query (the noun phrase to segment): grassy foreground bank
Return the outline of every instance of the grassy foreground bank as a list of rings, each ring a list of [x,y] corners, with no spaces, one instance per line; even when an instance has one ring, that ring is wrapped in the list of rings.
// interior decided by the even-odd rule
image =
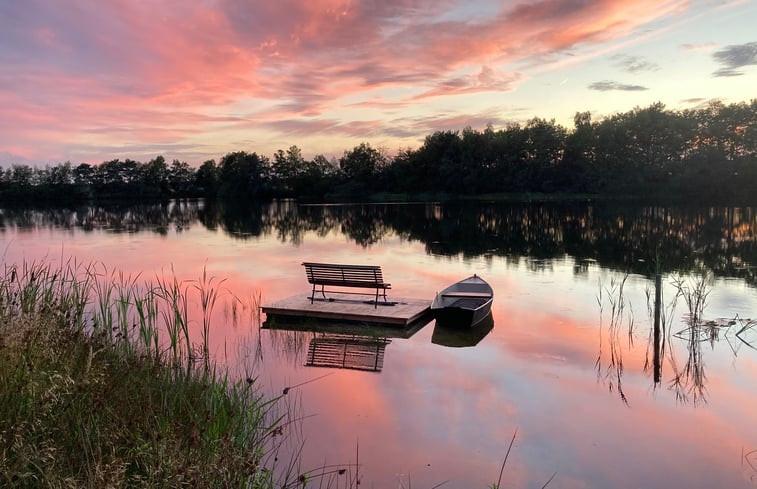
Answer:
[[[219,284],[204,276],[193,284],[159,278],[152,283],[138,283],[137,279],[108,273],[97,267],[69,263],[57,268],[44,264],[5,265],[0,274],[0,487],[243,487],[260,488],[301,484],[307,477],[296,473],[292,465],[277,468],[276,450],[286,426],[285,417],[276,415],[277,399],[263,399],[252,377],[235,381],[215,371],[207,355],[207,334]],[[187,315],[189,295],[198,297],[202,313],[202,341],[196,345],[190,340]]]

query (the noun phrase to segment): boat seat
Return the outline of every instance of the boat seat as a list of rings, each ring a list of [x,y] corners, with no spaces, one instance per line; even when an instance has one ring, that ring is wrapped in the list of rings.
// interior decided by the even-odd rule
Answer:
[[[469,292],[457,291],[459,292],[454,292],[442,294],[442,297],[468,297],[472,298],[481,297],[489,297],[486,295],[484,295],[480,292]]]

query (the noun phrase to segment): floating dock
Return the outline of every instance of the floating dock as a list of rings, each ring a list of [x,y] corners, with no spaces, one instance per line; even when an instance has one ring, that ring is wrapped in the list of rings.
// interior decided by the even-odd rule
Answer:
[[[377,306],[373,301],[362,301],[354,299],[354,295],[338,294],[330,294],[328,299],[316,299],[311,303],[308,293],[303,293],[263,306],[262,310],[269,319],[273,316],[280,316],[345,321],[385,325],[391,325],[404,328],[428,318],[431,304],[431,300],[396,298],[391,298],[388,303],[383,303],[380,299]]]

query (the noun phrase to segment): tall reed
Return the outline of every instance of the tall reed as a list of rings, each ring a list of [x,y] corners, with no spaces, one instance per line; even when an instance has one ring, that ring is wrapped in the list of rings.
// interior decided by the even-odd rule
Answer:
[[[109,270],[102,265],[83,265],[71,260],[57,267],[41,262],[6,265],[0,273],[0,487],[244,487],[248,488],[287,487],[301,484],[295,463],[277,474],[275,452],[288,425],[278,398],[263,398],[254,377],[236,379],[217,369],[210,358],[209,339],[213,319],[211,314],[222,283],[203,274],[199,282],[182,282],[174,276],[157,276],[153,282]],[[189,310],[195,303],[194,291],[198,293],[201,316],[200,344],[192,343]],[[202,365],[194,362],[202,354]]]
[[[682,298],[688,308],[685,320],[687,327],[675,335],[681,338],[685,339],[687,344],[687,359],[683,367],[679,368],[671,352],[671,365],[674,371],[674,376],[671,382],[671,389],[676,393],[676,397],[679,402],[693,402],[694,404],[707,401],[706,392],[706,376],[704,359],[702,349],[702,342],[707,340],[714,341],[714,336],[708,336],[703,318],[710,290],[711,276],[706,273],[700,273],[687,277],[680,276],[673,279],[673,285],[676,290],[676,299]],[[717,329],[711,329],[708,334],[712,335],[717,333]]]
[[[599,352],[595,364],[598,380],[606,382],[610,391],[616,390],[623,403],[628,404],[628,400],[624,391],[622,382],[624,373],[623,352],[620,334],[624,325],[626,326],[628,345],[632,348],[634,333],[634,319],[633,312],[626,300],[624,290],[628,275],[626,274],[619,280],[612,278],[608,286],[603,285],[600,279],[599,286],[599,291],[596,298],[599,306]],[[607,328],[607,336],[606,340],[609,347],[609,356],[605,365],[604,353],[603,322],[605,302],[610,306],[610,316]],[[627,305],[630,311],[626,314]]]

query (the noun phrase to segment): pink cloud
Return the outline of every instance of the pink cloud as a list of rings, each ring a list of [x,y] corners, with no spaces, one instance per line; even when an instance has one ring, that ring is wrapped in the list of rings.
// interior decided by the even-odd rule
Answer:
[[[703,43],[693,44],[689,43],[683,44],[680,47],[685,50],[689,50],[698,51],[696,50],[708,51],[713,49],[718,45],[712,41],[707,43]]]
[[[7,6],[8,14],[0,24],[0,53],[0,100],[13,100],[0,109],[0,125],[7,129],[0,138],[0,151],[8,152],[11,145],[56,147],[64,155],[72,141],[86,147],[88,135],[98,134],[95,145],[116,147],[125,141],[170,145],[183,144],[200,134],[224,131],[224,124],[246,119],[258,127],[275,120],[285,133],[306,117],[318,117],[336,108],[355,106],[349,96],[376,100],[378,90],[405,89],[382,107],[374,102],[372,110],[387,114],[432,97],[511,91],[528,77],[509,66],[586,43],[603,42],[622,36],[653,20],[677,15],[688,5],[685,0],[626,2],[615,0],[580,1],[547,0],[532,4],[415,0],[368,2],[345,0],[254,2],[238,0],[169,3],[113,0],[94,3],[78,0],[65,7],[32,0]],[[363,119],[363,123],[319,121],[309,129],[360,134],[393,136],[389,124]]]
[[[501,74],[495,73],[492,69],[487,66],[483,66],[478,74],[465,77],[460,77],[444,80],[430,90],[414,97],[414,101],[438,96],[453,95],[490,91],[495,92],[503,92],[512,91],[518,82],[524,78],[522,74],[517,72]]]

